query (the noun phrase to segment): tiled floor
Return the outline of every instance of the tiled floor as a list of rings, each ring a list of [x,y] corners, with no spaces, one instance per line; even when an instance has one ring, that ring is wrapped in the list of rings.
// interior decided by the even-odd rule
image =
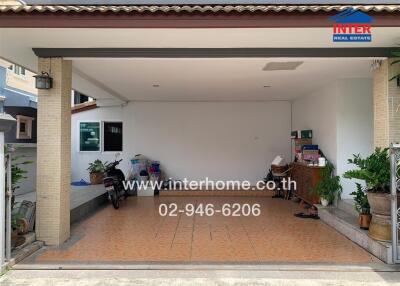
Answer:
[[[39,263],[61,262],[134,262],[142,261],[207,262],[322,262],[345,263],[379,263],[380,261],[334,230],[318,220],[296,218],[292,215],[300,210],[298,203],[267,197],[144,197],[131,197],[116,211],[110,205],[74,228],[71,240],[58,249],[50,248],[34,259]],[[185,204],[213,203],[217,210],[225,203],[253,204],[258,202],[261,206],[261,215],[257,217],[224,217],[221,213],[210,217],[197,215],[190,217],[180,213],[177,217],[161,217],[158,211],[160,203],[177,203],[182,210]]]

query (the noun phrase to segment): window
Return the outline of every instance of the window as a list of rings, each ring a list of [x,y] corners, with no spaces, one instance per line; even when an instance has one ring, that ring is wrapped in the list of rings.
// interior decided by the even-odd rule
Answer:
[[[26,75],[26,71],[24,67],[17,65],[13,65],[9,66],[9,69],[13,71],[16,75],[24,76]]]
[[[5,97],[4,96],[0,96],[0,113],[4,113],[4,103]]]
[[[17,122],[16,139],[32,139],[32,124],[33,118],[31,117],[21,115],[17,115]]]
[[[100,122],[80,122],[79,128],[80,146],[79,144],[80,151],[100,151]]]
[[[101,122],[91,121],[86,122],[79,122],[79,134],[80,140],[79,147],[79,151],[98,151],[109,152],[118,152],[122,151],[123,122],[118,122],[112,121],[102,122],[102,133],[101,130]],[[103,147],[101,151],[101,146]]]
[[[112,151],[122,151],[122,137],[123,133],[122,131],[123,129],[122,122],[104,122],[103,124],[104,142],[103,149],[105,152]]]
[[[74,101],[74,105],[75,105],[91,101],[93,101],[93,98],[92,98],[81,93],[77,91],[74,91],[73,94]]]

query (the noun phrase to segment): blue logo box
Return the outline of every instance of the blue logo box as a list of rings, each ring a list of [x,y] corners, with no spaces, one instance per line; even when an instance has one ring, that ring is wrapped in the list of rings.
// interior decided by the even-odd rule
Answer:
[[[370,34],[333,34],[333,42],[371,42],[372,40],[372,35]]]
[[[348,8],[343,11],[329,18],[337,24],[333,24],[333,42],[372,42],[371,28],[371,24],[374,20],[372,17],[363,12],[353,8]]]

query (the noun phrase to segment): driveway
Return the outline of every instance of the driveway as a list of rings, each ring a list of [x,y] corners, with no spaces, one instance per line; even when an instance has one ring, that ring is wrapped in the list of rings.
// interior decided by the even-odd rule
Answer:
[[[273,199],[269,197],[131,197],[122,203],[120,209],[116,210],[109,205],[78,225],[73,227],[71,239],[58,248],[49,246],[23,262],[24,263],[52,264],[57,263],[126,263],[149,262],[205,262],[246,263],[250,262],[299,263],[321,262],[326,263],[369,263],[378,264],[382,262],[319,220],[295,218],[293,214],[302,210],[297,203],[280,199]],[[181,210],[187,204],[213,204],[216,210],[226,203],[253,204],[258,203],[261,207],[261,215],[244,217],[223,216],[221,213],[210,216],[201,215],[190,216],[180,213],[175,217],[158,215],[160,203],[176,203]]]

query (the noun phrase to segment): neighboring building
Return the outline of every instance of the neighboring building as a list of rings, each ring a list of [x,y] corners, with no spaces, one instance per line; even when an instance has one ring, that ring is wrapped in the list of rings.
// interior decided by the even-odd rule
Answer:
[[[0,58],[0,111],[4,111],[12,116],[17,120],[17,124],[8,132],[5,135],[5,142],[16,147],[16,152],[13,156],[22,156],[21,160],[25,160],[32,161],[32,164],[28,164],[23,167],[28,171],[27,179],[23,181],[17,191],[16,195],[32,192],[36,190],[36,160],[37,154],[36,150],[37,136],[37,91],[35,84],[34,74],[21,66],[10,63]],[[96,106],[94,99],[74,90],[71,97],[72,114],[78,113],[95,108]],[[77,133],[77,126],[73,125],[71,131],[73,134]],[[74,115],[73,117],[79,118],[79,116]]]
[[[32,161],[32,164],[28,164],[23,167],[28,171],[26,179],[20,185],[17,194],[21,194],[35,191],[36,187],[36,153],[37,131],[37,92],[34,86],[34,82],[33,73],[20,66],[12,64],[4,60],[0,60],[0,95],[2,98],[2,105],[3,111],[11,115],[17,120],[17,124],[8,132],[5,135],[5,142],[12,145],[17,148],[14,156],[22,156],[21,160],[25,160]]]

